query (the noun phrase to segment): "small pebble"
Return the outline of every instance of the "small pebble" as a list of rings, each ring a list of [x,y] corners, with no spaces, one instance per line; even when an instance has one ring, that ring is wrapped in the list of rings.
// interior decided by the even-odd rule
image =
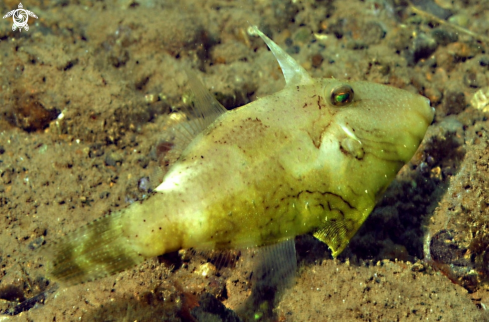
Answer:
[[[324,60],[323,56],[319,53],[314,55],[311,58],[312,66],[315,68],[319,68]]]
[[[463,14],[458,14],[451,17],[448,20],[450,23],[455,24],[462,27],[467,27],[469,23],[470,19],[471,18],[467,15],[462,13]]]
[[[101,199],[108,198],[108,197],[110,194],[111,193],[107,191],[103,191],[105,192],[101,192],[99,195],[100,200]]]
[[[29,98],[19,98],[14,107],[12,116],[14,121],[14,125],[22,129],[27,132],[32,132],[44,129],[49,126],[50,122],[58,117],[59,111],[55,109],[48,109],[42,104],[38,100]]]
[[[360,40],[359,41],[355,40],[350,40],[352,41],[348,41],[346,45],[347,48],[353,50],[361,50],[367,48],[368,48],[367,44]]]
[[[196,268],[194,272],[196,274],[201,275],[205,277],[208,277],[212,275],[215,275],[217,271],[216,267],[213,264],[209,263],[205,263]]]
[[[440,46],[445,46],[451,43],[458,41],[458,36],[455,32],[448,31],[442,28],[435,28],[431,33],[431,35]]]
[[[460,58],[466,58],[473,57],[475,54],[474,50],[467,44],[462,42],[454,42],[456,43],[452,43],[447,46],[447,52],[452,53],[453,53]]]
[[[134,192],[130,191],[126,194],[124,200],[127,204],[131,204],[138,200],[139,199],[137,195]]]
[[[138,161],[138,162],[141,167],[141,168],[145,169],[149,164],[150,160],[148,157],[141,157]]]
[[[487,56],[482,56],[479,60],[479,62],[480,66],[485,67],[489,66],[489,57]]]
[[[465,96],[463,92],[448,90],[444,92],[444,98],[442,104],[442,109],[446,115],[454,114],[458,114],[465,110],[466,106]]]
[[[44,236],[40,236],[32,241],[32,242],[28,244],[29,249],[34,250],[38,248],[43,244],[44,240]]]
[[[413,59],[414,62],[418,62],[421,59],[426,59],[436,51],[438,45],[436,41],[432,37],[427,35],[423,33],[419,33],[419,35],[415,38],[412,51]]]
[[[446,51],[439,51],[434,55],[436,56],[436,60],[437,66],[445,70],[445,71],[449,71],[453,69],[455,66],[455,58],[453,54]]]
[[[97,143],[96,144],[92,144],[90,147],[88,154],[90,158],[93,158],[102,156],[104,153],[104,151],[101,144]]]
[[[473,72],[469,71],[464,74],[464,76],[463,80],[465,85],[472,88],[479,88],[485,86],[485,79],[483,74],[481,73]]]
[[[308,43],[311,37],[311,33],[312,34],[310,29],[305,27],[301,27],[294,33],[293,38],[294,42],[298,42],[300,44],[304,44]]]
[[[143,177],[138,180],[138,187],[139,191],[144,192],[149,192],[150,190],[150,179],[147,177]]]
[[[294,55],[300,53],[300,46],[296,45],[295,45],[288,47],[286,50],[286,52],[290,55]]]
[[[112,152],[108,154],[107,153],[105,160],[106,165],[111,166],[115,166],[122,163],[123,159],[122,155],[116,152]]]
[[[412,266],[411,270],[415,272],[421,272],[425,271],[425,267],[422,263],[418,262],[416,263]]]
[[[380,42],[386,36],[386,32],[382,26],[382,25],[375,21],[370,21],[365,26],[362,31],[361,29],[362,37],[362,41],[366,43],[368,45],[376,44]]]
[[[442,93],[438,90],[437,89],[432,87],[427,87],[424,93],[427,98],[429,99],[432,104],[436,104],[440,102],[442,97]]]
[[[0,180],[2,180],[4,184],[10,184],[12,181],[14,177],[14,169],[8,169],[4,170],[0,177]]]

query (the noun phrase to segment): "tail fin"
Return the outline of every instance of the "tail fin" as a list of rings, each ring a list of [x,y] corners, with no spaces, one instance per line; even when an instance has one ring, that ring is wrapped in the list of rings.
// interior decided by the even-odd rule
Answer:
[[[71,285],[90,281],[120,272],[143,262],[146,259],[133,250],[129,241],[124,235],[122,220],[123,211],[108,215],[96,220],[91,223],[76,230],[63,237],[47,250],[49,256],[52,260],[48,267],[49,275],[54,279],[65,284]]]

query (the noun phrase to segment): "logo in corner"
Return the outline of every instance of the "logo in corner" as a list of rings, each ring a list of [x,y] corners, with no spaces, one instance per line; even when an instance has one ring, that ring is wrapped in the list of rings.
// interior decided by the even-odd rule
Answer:
[[[18,8],[9,12],[4,16],[3,15],[3,19],[7,18],[11,16],[13,17],[13,21],[12,30],[15,31],[18,27],[19,31],[21,31],[23,27],[27,32],[29,29],[29,27],[27,23],[28,21],[28,16],[30,16],[37,19],[38,17],[32,12],[28,10],[24,9],[22,3],[19,3]]]

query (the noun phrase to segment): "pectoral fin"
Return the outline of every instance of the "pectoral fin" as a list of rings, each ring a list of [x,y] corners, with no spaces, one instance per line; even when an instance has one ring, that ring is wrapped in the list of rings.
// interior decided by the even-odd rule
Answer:
[[[328,245],[328,246],[332,252],[332,256],[335,258],[341,253],[348,244],[350,238],[347,236],[354,235],[348,231],[341,221],[331,221],[329,224],[315,232],[314,237]]]

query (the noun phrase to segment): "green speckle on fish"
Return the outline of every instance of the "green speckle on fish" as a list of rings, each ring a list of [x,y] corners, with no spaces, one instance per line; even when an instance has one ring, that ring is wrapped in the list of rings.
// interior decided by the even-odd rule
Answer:
[[[181,147],[181,156],[169,169],[163,181],[152,196],[125,209],[102,218],[63,237],[48,251],[52,257],[50,273],[53,278],[71,284],[92,280],[127,269],[151,257],[185,248],[224,249],[271,245],[309,232],[329,246],[335,257],[343,250],[370,213],[379,197],[394,178],[401,167],[410,160],[422,140],[434,114],[426,98],[395,88],[367,82],[349,82],[332,79],[314,79],[284,51],[257,29],[252,28],[267,44],[281,66],[286,82],[284,90],[228,112],[189,74],[189,81],[195,90],[197,115],[204,116],[177,127],[175,145]]]

